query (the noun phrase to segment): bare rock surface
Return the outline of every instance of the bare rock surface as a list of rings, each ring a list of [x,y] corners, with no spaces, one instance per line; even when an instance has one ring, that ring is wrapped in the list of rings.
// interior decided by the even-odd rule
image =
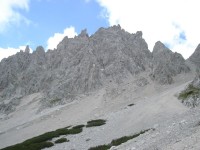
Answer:
[[[162,84],[169,84],[173,83],[173,77],[181,73],[186,73],[190,70],[182,56],[177,53],[173,53],[160,42],[157,42],[152,53],[148,50],[148,45],[142,37],[142,32],[138,30],[135,34],[131,34],[123,30],[119,25],[107,28],[100,28],[97,32],[90,36],[87,33],[86,29],[82,31],[79,35],[74,38],[70,38],[66,37],[60,42],[55,50],[48,50],[46,53],[42,46],[38,46],[34,52],[30,54],[30,50],[28,46],[26,47],[25,52],[22,51],[6,59],[3,59],[0,64],[0,111],[4,113],[9,113],[15,110],[15,106],[11,103],[4,104],[6,103],[3,101],[12,101],[12,99],[20,99],[25,96],[35,93],[42,92],[43,96],[38,112],[43,110],[43,109],[71,102],[80,94],[84,94],[101,89],[106,85],[112,82],[119,84],[123,83],[125,80],[145,72],[150,75],[152,80],[157,81]],[[140,80],[145,83],[139,83],[137,84],[145,85],[149,83],[149,80]],[[14,104],[18,104],[17,100]],[[149,78],[147,76],[143,78]]]
[[[199,46],[189,60],[185,61],[181,55],[170,50],[160,41],[156,43],[152,52],[149,51],[148,46],[143,38],[141,30],[132,35],[124,30],[119,25],[106,28],[100,28],[93,35],[89,36],[86,29],[74,38],[65,37],[58,45],[56,49],[46,51],[42,46],[38,46],[32,54],[27,46],[24,52],[22,51],[8,58],[4,59],[0,62],[0,148],[15,144],[46,132],[71,125],[75,125],[86,124],[87,121],[94,119],[106,119],[107,121],[104,126],[93,128],[85,128],[81,134],[67,136],[71,142],[56,145],[48,149],[57,150],[81,149],[85,150],[91,147],[109,143],[114,139],[124,136],[128,136],[150,128],[153,129],[148,132],[113,149],[187,149],[187,148],[196,150],[200,147],[198,138],[200,134],[198,124],[200,113],[198,109],[190,109],[181,103],[178,99],[178,95],[190,83],[196,88],[200,87],[200,80],[198,76],[193,80],[195,70],[198,70],[199,50]],[[200,102],[192,97],[191,102]]]
[[[186,86],[184,90],[180,92],[179,97],[179,98],[182,102],[185,105],[192,108],[195,107],[199,106],[200,104],[200,76],[199,71],[196,75],[196,76],[191,83]]]
[[[200,69],[200,58],[199,60],[200,56],[200,44],[199,44],[192,55],[190,56],[188,60],[190,61],[197,66],[198,69]]]
[[[56,106],[50,109],[42,111],[36,115],[34,115],[39,105],[39,101],[42,96],[41,94],[34,94],[28,97],[23,98],[20,104],[16,109],[16,111],[1,119],[0,126],[1,131],[0,138],[0,147],[3,147],[21,142],[27,139],[41,134],[53,130],[71,125],[75,125],[86,124],[87,121],[94,119],[105,119],[107,120],[105,125],[99,127],[89,128],[84,128],[82,133],[75,135],[67,136],[70,142],[56,145],[49,149],[56,150],[81,149],[86,150],[91,147],[109,143],[114,139],[134,134],[146,129],[154,128],[158,125],[163,124],[168,120],[170,120],[179,114],[185,114],[188,110],[177,98],[175,94],[183,89],[191,79],[190,78],[182,80],[182,82],[166,86],[162,86],[150,83],[145,86],[140,86],[142,85],[137,83],[146,83],[144,79],[139,76],[135,79],[133,78],[124,83],[119,85],[112,83],[114,85],[108,85],[104,88],[87,96],[83,95],[72,102],[61,106]],[[135,104],[132,106],[128,106],[131,104]],[[150,134],[153,131],[149,131]]]
[[[0,101],[10,100],[12,98],[20,98],[30,94],[40,92],[44,93],[41,104],[40,111],[44,108],[58,105],[73,101],[77,95],[87,93],[101,88],[110,82],[114,82],[118,84],[122,83],[123,80],[145,71],[149,69],[149,62],[151,58],[151,54],[145,41],[142,37],[142,32],[138,32],[135,34],[131,34],[125,31],[119,26],[115,26],[107,28],[100,28],[96,33],[89,37],[86,30],[83,30],[77,37],[73,38],[65,37],[62,42],[59,43],[56,50],[50,50],[46,52],[42,46],[38,46],[35,51],[31,54],[28,46],[26,47],[25,52],[22,51],[6,59],[3,59],[0,64]],[[6,111],[9,113],[12,109]]]
[[[171,50],[170,50],[162,43],[159,40],[155,45],[152,52],[153,56],[153,70],[151,76],[152,79],[157,81],[161,84],[171,84],[175,81],[173,81],[173,77],[177,75],[177,74],[186,73],[190,71],[190,69],[185,62],[185,61],[181,54],[175,52],[174,54]]]
[[[122,145],[115,148],[117,150],[130,150],[134,149],[141,150],[181,150],[185,149],[190,150],[198,150],[200,146],[200,137],[199,139],[200,131],[199,121],[200,113],[199,108],[191,110],[192,109],[183,114],[174,116],[170,119],[163,122],[160,122],[160,124],[155,124],[155,129],[145,134],[140,136],[136,139],[123,144]]]

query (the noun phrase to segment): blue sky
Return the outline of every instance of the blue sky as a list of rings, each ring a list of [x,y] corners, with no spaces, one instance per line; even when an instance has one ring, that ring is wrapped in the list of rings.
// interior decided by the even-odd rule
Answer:
[[[42,45],[46,49],[50,48],[54,49],[64,36],[73,37],[81,32],[81,30],[87,28],[89,35],[93,34],[99,27],[108,27],[114,25],[120,24],[122,28],[131,33],[135,33],[138,31],[143,31],[143,37],[146,41],[151,52],[155,43],[159,40],[164,43],[173,51],[180,52],[186,59],[190,56],[200,42],[200,21],[198,20],[200,12],[199,8],[200,4],[200,0],[150,0],[152,1],[146,0],[0,0],[0,60],[16,53],[21,49],[24,50],[25,46],[29,45],[33,51],[38,45]]]
[[[6,48],[9,47],[19,47],[20,45],[24,45],[29,44],[32,49],[35,49],[37,45],[42,45],[47,48],[47,42],[48,38],[54,35],[54,33],[62,33],[64,29],[71,26],[75,27],[77,33],[81,33],[79,32],[83,29],[87,27],[89,35],[90,34],[94,33],[100,26],[107,27],[108,23],[101,15],[101,8],[96,1],[87,2],[83,0],[33,0],[29,2],[29,10],[24,10],[18,9],[17,11],[23,16],[28,19],[31,23],[22,22],[18,25],[14,22],[10,23],[9,27],[7,27],[5,31],[0,34],[0,47]]]

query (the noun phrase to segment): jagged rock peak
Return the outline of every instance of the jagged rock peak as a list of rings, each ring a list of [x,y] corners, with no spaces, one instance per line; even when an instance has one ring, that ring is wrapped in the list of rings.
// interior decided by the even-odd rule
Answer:
[[[137,31],[136,33],[136,37],[141,38],[142,38],[143,33],[141,32],[143,31]]]
[[[189,61],[190,61],[197,66],[197,69],[200,69],[200,58],[199,60],[200,56],[200,44],[199,44],[192,55],[189,57]]]
[[[25,49],[26,54],[27,53],[30,53],[30,49],[28,44]]]
[[[200,54],[200,44],[198,44],[198,45],[194,52],[190,57],[194,56],[192,55]]]
[[[153,54],[163,52],[167,52],[168,50],[168,52],[172,50],[169,50],[161,41],[157,41],[155,44],[154,48],[153,49]]]
[[[87,29],[83,29],[85,30],[82,30],[80,34],[79,33],[78,37],[89,37],[88,32],[87,34]]]
[[[41,54],[45,53],[45,51],[43,47],[42,46],[38,46],[36,49],[35,53]]]
[[[119,25],[120,24],[116,25],[109,27],[116,30],[122,30],[121,26]]]
[[[199,43],[195,51],[199,51],[200,53],[200,45]]]
[[[162,42],[158,41],[159,42],[156,42],[154,47],[153,50],[153,72],[150,76],[152,77],[152,79],[157,81],[161,84],[169,84],[173,83],[173,76],[175,76],[181,73],[186,73],[190,71],[190,69],[185,62],[185,60],[182,56],[181,54],[175,52],[175,53],[173,52],[165,46]]]

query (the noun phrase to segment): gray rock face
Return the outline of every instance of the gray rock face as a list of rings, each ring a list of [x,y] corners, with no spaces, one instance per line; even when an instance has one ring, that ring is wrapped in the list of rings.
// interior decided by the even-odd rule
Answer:
[[[200,44],[199,44],[192,55],[190,56],[188,60],[192,62],[194,64],[195,64],[198,70],[200,69]]]
[[[190,69],[186,64],[184,59],[181,54],[175,52],[174,54],[171,50],[170,50],[162,43],[159,40],[155,45],[152,52],[153,56],[153,69],[151,75],[150,75],[152,79],[157,81],[161,84],[169,84],[173,83],[173,76],[175,76],[178,74],[182,73],[186,73],[190,71]]]
[[[179,98],[180,99],[181,99],[183,104],[189,107],[196,107],[200,105],[200,74],[198,73],[192,82],[187,86],[185,90],[180,93]]]
[[[46,107],[51,102],[58,102],[58,104],[73,100],[78,94],[82,94],[96,90],[111,82],[119,84],[123,82],[123,80],[143,72],[148,72],[152,71],[151,78],[163,84],[169,84],[173,82],[172,77],[180,73],[189,71],[189,68],[185,65],[185,61],[180,54],[172,52],[164,46],[161,42],[157,42],[152,53],[148,50],[147,44],[142,37],[142,32],[140,31],[135,34],[131,34],[125,31],[124,31],[119,25],[107,28],[100,28],[96,33],[89,37],[86,30],[83,30],[79,35],[74,38],[70,38],[66,37],[58,44],[57,49],[45,52],[44,48],[40,46],[31,54],[28,45],[26,48],[25,52],[20,52],[15,55],[1,61],[0,66],[0,103],[7,99],[23,97],[23,96],[38,92],[42,92],[44,95],[42,102]],[[147,80],[144,85],[149,83]]]
[[[198,72],[196,76],[192,82],[192,84],[195,88],[199,88],[200,90],[200,72]]]
[[[30,53],[30,50],[28,44],[25,49],[26,54],[27,53]]]

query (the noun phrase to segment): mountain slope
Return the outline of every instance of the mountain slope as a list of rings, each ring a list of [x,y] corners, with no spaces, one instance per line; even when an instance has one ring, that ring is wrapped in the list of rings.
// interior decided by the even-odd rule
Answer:
[[[182,73],[188,73],[190,70],[182,56],[178,53],[174,53],[163,45],[161,42],[157,42],[152,53],[148,49],[148,45],[142,37],[142,32],[140,31],[134,34],[131,34],[123,30],[119,25],[107,28],[100,28],[97,32],[90,36],[88,36],[87,31],[83,30],[79,35],[74,38],[70,38],[66,37],[60,42],[55,50],[48,50],[46,53],[42,46],[38,46],[33,53],[29,53],[29,47],[26,48],[25,52],[22,51],[1,61],[0,66],[0,112],[7,113],[14,111],[16,106],[24,96],[40,92],[42,94],[40,102],[39,112],[45,108],[63,104],[73,101],[79,94],[86,94],[100,89],[109,84],[120,84],[129,79],[139,74],[147,74],[143,77],[146,83],[150,83],[152,80],[162,84],[173,84],[173,77]]]
[[[91,147],[103,144],[108,144],[114,139],[140,132],[142,130],[155,128],[133,140],[128,144],[128,148],[139,148],[143,149],[164,147],[165,149],[174,144],[172,139],[177,140],[182,140],[188,133],[192,136],[192,131],[197,131],[195,127],[190,130],[197,122],[199,114],[198,110],[191,111],[181,103],[177,96],[192,80],[195,68],[194,66],[188,64],[180,54],[174,53],[159,41],[156,43],[152,53],[148,49],[148,45],[142,37],[142,32],[138,31],[134,35],[124,31],[119,25],[107,28],[100,28],[97,32],[88,37],[87,31],[83,30],[79,35],[74,38],[65,37],[58,45],[56,49],[45,52],[44,48],[40,45],[32,54],[27,46],[25,52],[22,51],[0,62],[0,148],[15,144],[47,132],[71,125],[73,126],[83,124],[90,120],[97,119],[107,119],[105,126],[90,128],[84,128],[83,132],[77,135],[66,135],[70,142],[57,145],[51,149],[87,149]],[[186,124],[183,135],[181,132],[182,122],[182,118],[193,122]],[[193,81],[194,85],[199,87],[199,78]],[[119,149],[127,148],[125,143],[125,147],[116,147]],[[151,141],[155,136],[157,141]],[[197,116],[193,115],[197,111]],[[169,130],[170,134],[165,133]],[[181,135],[178,139],[175,137]],[[156,135],[160,132],[160,136]]]

